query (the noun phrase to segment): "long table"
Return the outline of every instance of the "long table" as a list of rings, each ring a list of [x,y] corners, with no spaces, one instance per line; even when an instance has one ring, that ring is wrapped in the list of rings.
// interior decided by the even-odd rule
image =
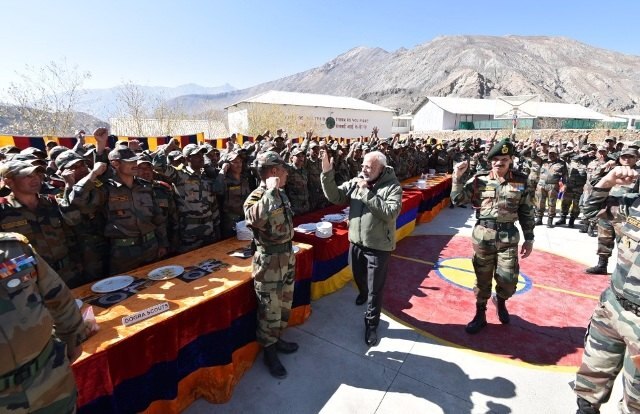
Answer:
[[[93,307],[100,330],[84,343],[84,352],[72,366],[79,389],[78,402],[80,413],[130,413],[134,412],[175,413],[182,411],[200,396],[213,403],[221,403],[229,400],[235,385],[254,361],[259,350],[255,337],[256,325],[256,301],[251,274],[251,259],[231,257],[226,253],[239,247],[246,246],[249,242],[231,239],[143,267],[127,273],[143,280],[152,269],[168,265],[192,266],[206,259],[215,258],[230,265],[189,283],[176,278],[157,282],[109,308]],[[310,313],[309,289],[313,258],[312,248],[309,244],[295,243],[301,249],[296,255],[296,279],[291,324],[302,323]],[[123,317],[163,302],[169,302],[169,310],[126,328],[121,321]],[[72,290],[76,298],[84,298],[92,294],[89,284]]]
[[[314,257],[311,284],[311,299],[315,300],[340,289],[352,279],[352,273],[348,263],[349,242],[348,237],[348,226],[347,221],[333,224],[333,235],[329,238],[319,238],[313,233],[296,232],[293,240],[312,245]],[[402,209],[396,221],[396,240],[398,241],[410,234],[415,227],[420,202],[422,197],[418,192],[403,192]],[[324,215],[341,213],[346,206],[339,206],[333,205],[323,209],[294,217],[295,226],[306,223],[318,223]]]
[[[419,194],[420,200],[416,223],[426,223],[431,221],[441,210],[449,205],[449,198],[452,186],[452,182],[451,175],[447,174],[445,175],[430,177],[426,180],[427,184],[426,188],[417,188],[416,183],[421,177],[413,177],[403,181],[401,184],[403,187],[403,192],[407,192]]]

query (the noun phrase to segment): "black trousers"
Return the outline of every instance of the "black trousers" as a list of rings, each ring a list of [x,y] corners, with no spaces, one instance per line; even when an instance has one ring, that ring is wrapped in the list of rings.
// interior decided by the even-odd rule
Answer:
[[[353,275],[360,294],[368,296],[365,318],[365,325],[372,327],[377,327],[380,319],[380,315],[382,307],[384,286],[387,274],[388,262],[391,252],[372,249],[350,243],[350,258]]]

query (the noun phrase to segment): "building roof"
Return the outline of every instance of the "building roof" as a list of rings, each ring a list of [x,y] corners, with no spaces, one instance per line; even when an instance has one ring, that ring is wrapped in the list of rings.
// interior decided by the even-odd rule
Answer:
[[[294,92],[274,91],[272,90],[235,103],[224,109],[243,103],[255,103],[285,105],[334,108],[343,109],[350,109],[370,111],[375,111],[394,112],[393,110],[355,98],[338,96]]]
[[[598,120],[610,118],[608,116],[580,105],[574,104],[547,102],[529,101],[520,106],[521,113],[521,117],[552,118],[575,119],[591,119]],[[510,109],[510,105],[496,99],[481,99],[450,97],[428,97],[424,104],[419,107],[413,114],[417,113],[427,102],[431,102],[440,108],[450,113],[457,114],[480,115],[495,115],[499,112],[505,112]]]

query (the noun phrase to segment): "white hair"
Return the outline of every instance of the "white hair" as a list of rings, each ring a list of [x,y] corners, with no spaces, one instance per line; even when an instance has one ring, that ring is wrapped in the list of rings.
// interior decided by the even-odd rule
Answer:
[[[378,164],[383,168],[387,166],[387,159],[385,154],[379,151],[373,151],[368,153],[367,153],[364,158],[369,157],[375,159]]]

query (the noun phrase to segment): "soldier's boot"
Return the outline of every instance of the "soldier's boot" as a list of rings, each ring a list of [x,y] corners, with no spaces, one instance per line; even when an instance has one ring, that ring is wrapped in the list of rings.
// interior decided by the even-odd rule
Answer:
[[[536,226],[541,225],[543,224],[542,219],[542,217],[537,217],[535,223],[534,223]]]
[[[590,224],[587,222],[583,222],[579,230],[580,233],[587,233],[589,230]]]
[[[508,311],[506,307],[506,300],[496,295],[497,296],[492,296],[492,301],[496,308],[497,315],[499,319],[502,324],[509,324],[510,320],[510,316]]]
[[[476,313],[474,317],[471,322],[466,325],[465,330],[468,334],[475,334],[479,332],[487,325],[486,316],[486,303],[481,304],[476,304]]]
[[[550,228],[554,228],[553,219],[553,217],[549,217],[547,221],[547,226],[545,227]]]
[[[562,215],[559,220],[555,222],[555,226],[567,225],[566,224],[566,215]]]
[[[297,351],[299,347],[297,343],[293,342],[289,342],[279,338],[276,344],[276,348],[277,352],[286,353],[284,354],[289,354],[293,353]]]
[[[580,397],[578,397],[577,401],[578,409],[575,414],[600,414],[600,410],[584,399]]]
[[[600,256],[599,257],[598,263],[596,266],[592,267],[586,269],[585,272],[589,274],[600,274],[605,275],[609,274],[607,272],[608,258]]]
[[[575,217],[571,217],[569,218],[568,227],[570,228],[574,228],[575,226]]]
[[[597,237],[597,224],[592,223],[589,228],[588,233],[589,236],[592,237]]]
[[[278,379],[284,379],[287,375],[287,371],[278,358],[276,344],[273,344],[264,348],[264,361],[269,370],[270,374],[274,377]]]

